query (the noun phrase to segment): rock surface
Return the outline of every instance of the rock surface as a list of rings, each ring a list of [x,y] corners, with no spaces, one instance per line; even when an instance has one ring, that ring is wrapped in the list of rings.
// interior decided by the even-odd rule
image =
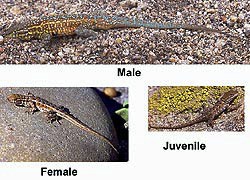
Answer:
[[[102,102],[92,89],[88,88],[1,88],[0,101],[0,161],[79,161],[117,161],[117,154],[110,146],[110,145],[91,134],[82,130],[64,119],[61,120],[61,125],[55,122],[49,125],[44,114],[45,113],[37,112],[32,115],[25,114],[26,108],[16,107],[7,101],[6,96],[12,93],[26,94],[30,92],[35,95],[43,98],[57,105],[67,107],[73,115],[92,128],[108,138],[117,146],[117,139],[113,124]]]

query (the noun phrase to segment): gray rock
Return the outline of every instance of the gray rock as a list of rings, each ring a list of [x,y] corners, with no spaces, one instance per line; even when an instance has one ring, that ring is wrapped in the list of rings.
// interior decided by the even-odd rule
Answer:
[[[30,92],[36,96],[38,96],[47,100],[54,104],[63,106],[69,109],[72,114],[84,123],[109,139],[111,139],[114,145],[118,148],[116,134],[110,117],[100,99],[91,88],[0,88],[0,145],[0,161],[79,161],[117,161],[118,155],[111,147],[111,146],[96,136],[82,130],[64,119],[61,120],[61,126],[56,121],[52,124],[48,123],[44,113],[38,112],[31,114],[24,113],[28,108],[16,107],[7,101],[6,97],[12,93],[26,94]]]

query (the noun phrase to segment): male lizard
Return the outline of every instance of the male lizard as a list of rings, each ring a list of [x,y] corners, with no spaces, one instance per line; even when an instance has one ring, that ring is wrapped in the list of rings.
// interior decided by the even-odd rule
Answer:
[[[58,106],[54,104],[49,102],[46,100],[36,96],[30,93],[26,94],[28,95],[16,94],[12,94],[7,97],[7,100],[12,103],[14,103],[15,106],[20,107],[25,107],[29,109],[28,113],[29,112],[34,113],[34,112],[39,111],[44,112],[46,116],[50,122],[55,121],[57,121],[62,118],[67,120],[70,122],[83,130],[95,135],[106,142],[118,153],[118,151],[108,138],[107,138],[91,128],[79,120],[70,113],[68,109],[62,106]]]
[[[168,22],[164,23],[150,22],[141,20],[125,18],[114,16],[110,16],[90,14],[77,14],[73,15],[61,15],[47,16],[25,21],[26,22],[14,22],[3,32],[2,36],[6,38],[17,38],[23,40],[40,39],[45,40],[49,40],[53,37],[62,36],[73,35],[77,35],[81,36],[88,37],[96,35],[96,31],[101,30],[106,30],[120,28],[138,28],[142,27],[149,28],[166,30],[167,29],[183,29],[199,31],[205,31],[218,33],[223,34],[228,34],[219,30],[210,28],[203,26],[175,23]]]
[[[151,128],[158,129],[180,129],[186,127],[191,126],[198,123],[205,122],[210,126],[213,127],[214,120],[222,113],[226,111],[238,95],[238,91],[235,89],[231,89],[223,94],[218,100],[215,104],[215,105],[205,111],[199,116],[195,119],[191,121],[187,122],[183,124],[172,126],[163,125],[161,126],[149,124],[150,129]]]

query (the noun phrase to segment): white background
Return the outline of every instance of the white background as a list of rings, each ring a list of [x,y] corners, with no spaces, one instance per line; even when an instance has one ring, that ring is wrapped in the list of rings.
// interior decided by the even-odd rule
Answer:
[[[15,66],[8,65],[4,66],[0,66],[0,86],[3,87],[45,87],[107,87],[111,86],[118,87],[129,87],[129,162],[91,163],[86,162],[70,163],[66,162],[54,163],[0,163],[0,179],[14,178],[19,179],[48,179],[48,177],[41,177],[41,167],[47,167],[52,169],[56,169],[60,168],[64,169],[70,167],[78,170],[78,175],[71,179],[107,179],[111,180],[116,179],[122,180],[133,179],[190,179],[194,180],[207,179],[249,179],[250,174],[247,170],[249,169],[250,153],[250,135],[248,129],[250,83],[249,84],[250,67],[246,65],[212,65],[190,65],[186,66],[158,65],[62,65],[37,65]],[[236,85],[245,86],[245,119],[246,125],[245,132],[148,132],[147,124],[148,96],[148,86],[169,86],[172,85]],[[206,151],[164,151],[162,147],[164,146],[166,141],[173,143],[192,143],[196,140],[207,145]],[[117,77],[117,69],[118,67],[130,69],[134,68],[141,71],[141,77]],[[64,177],[53,177],[53,179],[59,179]]]

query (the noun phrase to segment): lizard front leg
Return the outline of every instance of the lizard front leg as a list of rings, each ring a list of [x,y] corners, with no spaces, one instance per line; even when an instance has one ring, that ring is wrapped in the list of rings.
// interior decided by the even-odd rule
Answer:
[[[35,102],[29,101],[28,101],[25,106],[29,109],[26,111],[25,112],[29,114],[35,114],[33,113],[39,110],[37,108]],[[32,93],[28,92],[27,95],[29,97],[35,97]]]
[[[42,34],[37,37],[41,42],[42,44],[46,45],[50,43],[53,36],[53,35],[46,33],[44,33]]]
[[[62,124],[58,121],[62,119],[61,117],[56,114],[56,112],[52,111],[48,111],[50,112],[46,112],[45,115],[48,119],[48,122],[52,124],[55,120],[57,122],[61,125]]]
[[[37,111],[38,111],[38,110],[34,102],[28,102],[27,105],[28,110],[24,111],[26,112],[24,113],[33,114]]]

